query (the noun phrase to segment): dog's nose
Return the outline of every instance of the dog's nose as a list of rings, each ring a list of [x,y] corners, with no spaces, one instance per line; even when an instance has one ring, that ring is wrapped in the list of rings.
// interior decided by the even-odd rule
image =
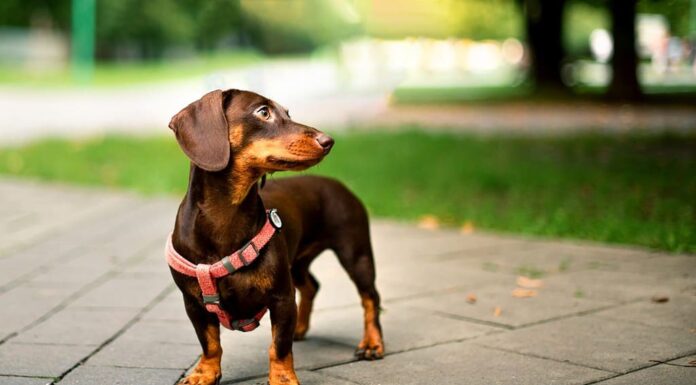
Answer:
[[[334,143],[334,140],[329,136],[325,134],[320,134],[316,139],[319,144],[324,150],[326,152],[328,152],[332,147]]]

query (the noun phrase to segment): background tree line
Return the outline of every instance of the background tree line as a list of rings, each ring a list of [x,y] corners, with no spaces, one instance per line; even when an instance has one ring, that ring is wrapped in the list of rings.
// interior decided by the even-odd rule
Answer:
[[[608,93],[619,99],[637,99],[641,93],[636,71],[638,61],[635,48],[635,16],[637,11],[661,13],[666,16],[674,34],[684,36],[689,33],[691,0],[443,0],[435,8],[420,0],[386,1],[360,0],[299,0],[291,1],[243,0],[97,0],[96,49],[98,59],[142,58],[147,59],[160,58],[167,53],[208,51],[224,47],[247,46],[268,53],[306,52],[354,35],[367,35],[390,38],[413,34],[440,37],[454,36],[478,39],[496,39],[516,37],[526,40],[529,47],[532,61],[530,76],[538,90],[551,93],[565,92],[561,68],[571,52],[577,55],[579,46],[587,45],[587,36],[568,36],[565,26],[578,15],[587,19],[579,22],[591,25],[603,17],[614,38],[613,77]],[[3,0],[0,4],[0,27],[28,27],[40,22],[65,33],[70,32],[71,0]],[[411,25],[407,19],[384,20],[386,15],[394,14],[399,17],[399,7],[409,3],[424,13],[434,9],[446,14],[442,20],[422,27],[429,15],[414,13]],[[369,17],[377,7],[394,7],[394,12],[382,12],[379,17]],[[361,16],[359,22],[346,16],[346,7],[350,7]],[[419,8],[418,1],[429,6]],[[568,15],[572,6],[574,14]]]

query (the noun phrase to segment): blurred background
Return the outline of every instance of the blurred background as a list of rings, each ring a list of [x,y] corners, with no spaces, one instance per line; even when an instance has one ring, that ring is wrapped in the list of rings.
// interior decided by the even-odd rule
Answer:
[[[264,94],[289,108],[294,119],[330,132],[338,138],[335,152],[315,172],[337,177],[357,191],[375,216],[415,221],[427,229],[450,225],[468,233],[479,229],[634,244],[670,251],[696,252],[696,178],[693,171],[696,164],[696,0],[150,0],[3,0],[0,6],[0,172],[11,175],[133,189],[145,193],[181,194],[186,186],[187,162],[166,127],[171,115],[212,88],[242,88]]]

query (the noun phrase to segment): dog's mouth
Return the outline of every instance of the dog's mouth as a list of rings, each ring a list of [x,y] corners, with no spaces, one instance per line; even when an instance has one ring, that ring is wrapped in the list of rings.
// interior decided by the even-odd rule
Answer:
[[[321,156],[312,158],[303,159],[293,158],[295,159],[277,157],[275,156],[268,156],[266,159],[269,166],[276,170],[303,170],[310,167],[315,165],[323,159],[324,155],[323,153]]]

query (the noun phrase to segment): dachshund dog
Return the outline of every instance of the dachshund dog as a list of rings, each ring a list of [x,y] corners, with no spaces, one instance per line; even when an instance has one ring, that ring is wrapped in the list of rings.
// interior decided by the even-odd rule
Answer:
[[[375,271],[366,208],[345,186],[335,180],[314,176],[293,177],[270,181],[263,187],[266,174],[278,171],[306,169],[320,162],[331,150],[334,140],[319,130],[292,121],[287,110],[277,103],[255,93],[233,89],[208,93],[176,114],[169,124],[181,148],[191,161],[187,193],[181,202],[168,248],[171,269],[175,283],[182,292],[186,311],[202,347],[202,354],[196,366],[179,384],[206,385],[218,383],[221,377],[220,325],[246,331],[254,328],[266,309],[270,310],[272,340],[269,350],[269,384],[300,384],[294,370],[292,348],[293,340],[303,340],[309,328],[312,305],[320,285],[309,270],[310,262],[324,250],[332,249],[356,286],[364,311],[364,335],[356,350],[359,359],[381,359],[385,353],[379,317],[380,298],[375,286]],[[299,305],[295,303],[296,290],[299,291]],[[245,320],[229,322],[225,317]]]

